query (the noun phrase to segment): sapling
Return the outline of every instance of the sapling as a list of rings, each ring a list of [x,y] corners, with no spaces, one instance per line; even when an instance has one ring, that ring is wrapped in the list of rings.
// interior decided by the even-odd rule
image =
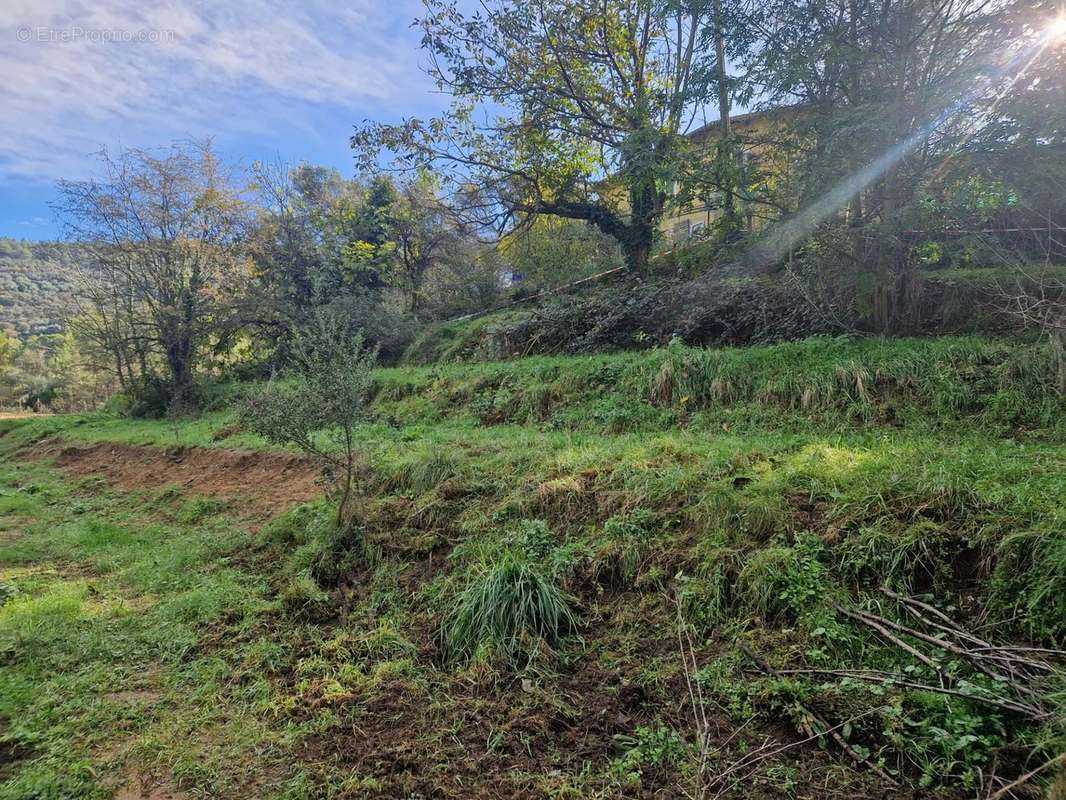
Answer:
[[[294,337],[287,369],[249,397],[243,410],[242,421],[245,427],[274,444],[294,445],[317,461],[331,484],[336,504],[337,531],[345,531],[352,526],[355,515],[353,506],[357,471],[356,430],[367,416],[372,371],[377,359],[377,349],[367,347],[361,332],[353,333],[336,314],[320,312]]]

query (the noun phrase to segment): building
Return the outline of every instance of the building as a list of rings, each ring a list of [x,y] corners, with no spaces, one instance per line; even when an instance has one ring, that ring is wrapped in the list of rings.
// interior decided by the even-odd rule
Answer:
[[[739,142],[741,168],[752,177],[768,168],[781,169],[780,161],[788,157],[780,143],[793,139],[792,124],[806,107],[796,105],[767,111],[759,111],[732,116],[729,121]],[[696,202],[681,208],[672,208],[660,221],[660,231],[668,244],[683,241],[704,231],[722,214],[720,197],[712,196],[705,202]],[[698,145],[713,146],[719,135],[721,127],[720,121],[713,121],[689,133],[687,138]],[[742,198],[740,204],[748,229],[753,230],[759,228],[766,216],[755,204],[747,202]]]

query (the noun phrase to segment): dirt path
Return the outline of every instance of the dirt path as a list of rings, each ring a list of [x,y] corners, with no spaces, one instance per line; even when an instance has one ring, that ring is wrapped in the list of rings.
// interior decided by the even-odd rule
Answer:
[[[34,447],[27,453],[34,459],[55,458],[55,466],[69,475],[83,477],[102,477],[111,485],[124,490],[142,490],[178,485],[188,494],[246,501],[249,512],[271,517],[323,494],[315,465],[296,455],[247,450],[204,448],[186,448],[171,450],[106,442],[77,446],[62,440],[50,440]]]

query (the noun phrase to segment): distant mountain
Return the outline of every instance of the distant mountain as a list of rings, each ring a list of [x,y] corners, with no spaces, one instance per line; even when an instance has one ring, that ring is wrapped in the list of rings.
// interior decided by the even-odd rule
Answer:
[[[78,270],[76,246],[60,242],[35,242],[0,237],[0,330],[14,333],[20,337],[61,332],[72,307],[73,278]]]

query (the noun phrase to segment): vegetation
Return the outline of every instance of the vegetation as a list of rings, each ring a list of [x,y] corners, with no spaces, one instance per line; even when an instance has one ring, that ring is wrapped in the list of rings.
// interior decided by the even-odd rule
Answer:
[[[384,797],[407,791],[571,792],[588,796],[674,795],[697,780],[702,742],[685,687],[686,663],[708,714],[722,714],[722,732],[706,750],[711,776],[733,769],[713,791],[769,795],[829,784],[828,792],[893,791],[899,796],[970,796],[1042,764],[1063,746],[1058,720],[1028,707],[1053,708],[1059,668],[1027,686],[1039,699],[982,672],[977,661],[904,632],[911,653],[867,624],[874,616],[922,634],[925,624],[878,587],[929,605],[991,646],[1062,647],[1066,574],[1062,570],[1062,407],[1047,377],[1051,358],[1042,343],[1025,355],[1014,342],[946,338],[925,340],[822,340],[715,352],[675,348],[649,353],[378,370],[367,422],[352,432],[365,476],[358,485],[364,556],[336,547],[331,505],[296,508],[251,537],[245,501],[205,503],[158,482],[131,496],[61,478],[63,473],[23,462],[6,473],[4,580],[16,593],[0,610],[14,630],[52,630],[23,620],[29,606],[91,582],[97,589],[40,615],[66,634],[21,650],[0,669],[9,682],[64,657],[68,681],[134,668],[162,686],[168,703],[124,710],[130,744],[120,763],[191,791],[296,796],[360,791]],[[85,764],[115,764],[113,752],[81,732],[96,724],[94,681],[84,678],[57,712],[47,691],[14,694],[5,735],[26,755],[5,791],[23,798],[31,780],[58,787]],[[57,433],[68,446],[102,439],[173,448],[264,447],[265,441],[233,425],[235,410],[221,410],[182,425],[99,416],[7,421],[2,442],[9,454]],[[241,602],[197,600],[207,616],[184,616],[184,656],[173,662],[149,648],[134,662],[110,638],[124,631],[98,603],[151,581],[151,611],[130,616],[131,636],[176,636],[162,609],[188,609],[187,587],[219,575],[240,584]],[[434,771],[383,762],[374,748],[348,746],[352,725],[413,752]],[[823,732],[835,725],[850,749],[905,788],[894,790]],[[202,663],[218,671],[206,694],[183,691]],[[157,567],[165,552],[193,567],[175,584]],[[589,732],[580,756],[562,742],[553,726]],[[70,720],[42,744],[40,715],[56,713]],[[71,647],[68,637],[88,629],[106,638],[97,648]],[[55,562],[90,565],[100,576],[85,578],[76,570],[40,571]],[[679,614],[693,641],[688,662],[676,638]],[[245,731],[241,720],[265,710],[271,723]],[[241,756],[268,743],[268,762]],[[197,719],[205,737],[179,735]],[[716,379],[735,383],[731,393],[712,389]]]
[[[76,247],[57,243],[30,242],[0,237],[0,329],[9,335],[21,338],[61,333],[68,313],[78,255]]]
[[[337,529],[344,534],[357,524],[356,512],[352,505],[357,469],[354,431],[365,417],[371,369],[377,358],[377,351],[365,349],[361,334],[350,338],[348,329],[339,318],[321,312],[309,327],[294,339],[290,372],[282,382],[271,383],[254,393],[247,401],[241,416],[243,425],[270,443],[295,446],[317,459],[328,476],[333,476],[337,487]]]
[[[495,561],[479,565],[477,573],[456,600],[455,606],[446,620],[442,632],[446,650],[452,659],[469,659],[486,649],[499,651],[509,664],[519,667],[532,662],[539,649],[557,643],[563,635],[576,627],[576,621],[565,595],[535,559],[547,553],[528,552],[528,544],[525,550],[506,549],[495,555]]]
[[[1019,799],[1066,787],[1066,252],[1061,244],[1066,20],[1051,0],[646,3],[642,0],[490,0],[474,11],[452,0],[426,0],[420,26],[430,74],[451,105],[438,119],[362,123],[351,140],[361,172],[351,179],[313,164],[228,166],[205,141],[101,154],[96,176],[60,184],[56,206],[72,244],[0,243],[0,608],[0,799],[171,797],[717,798],[844,797]]]

